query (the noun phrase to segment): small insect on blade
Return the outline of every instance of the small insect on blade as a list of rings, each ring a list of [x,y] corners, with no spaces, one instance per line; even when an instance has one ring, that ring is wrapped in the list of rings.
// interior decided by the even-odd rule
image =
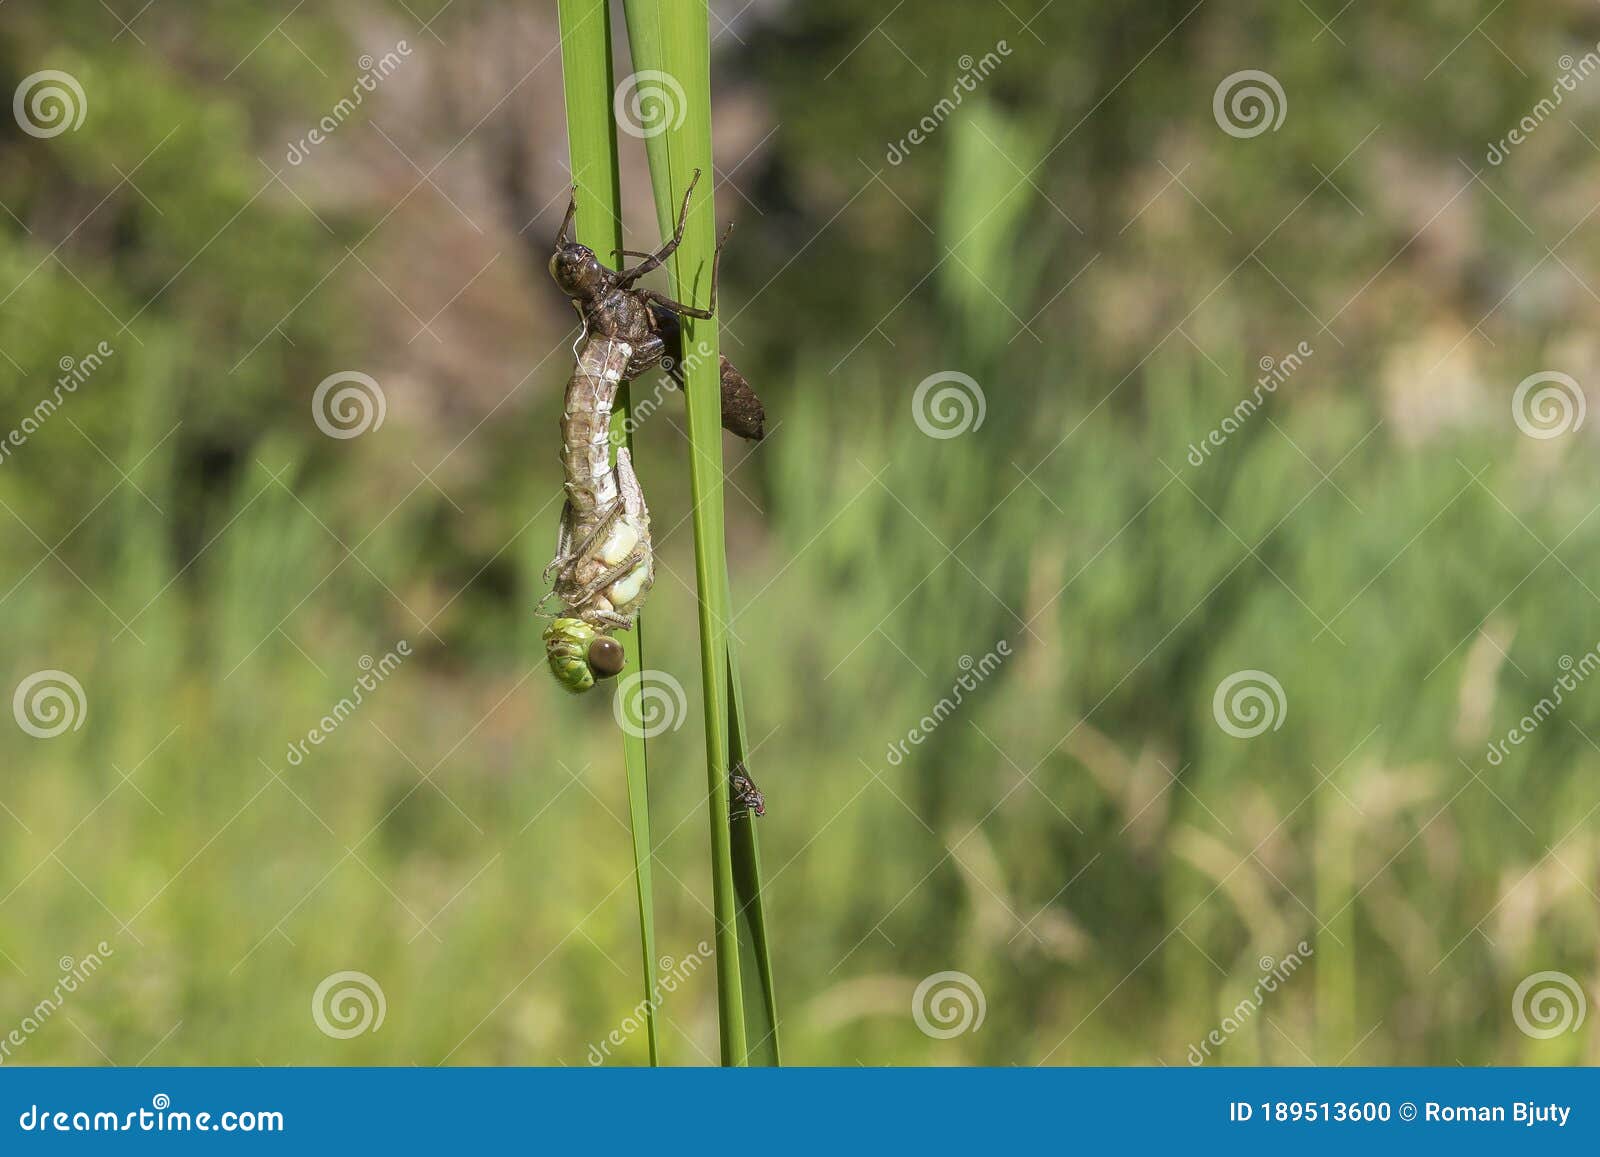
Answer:
[[[730,773],[730,818],[736,818],[740,812],[750,812],[757,816],[765,815],[765,801],[763,795],[745,771],[743,763],[735,766]]]

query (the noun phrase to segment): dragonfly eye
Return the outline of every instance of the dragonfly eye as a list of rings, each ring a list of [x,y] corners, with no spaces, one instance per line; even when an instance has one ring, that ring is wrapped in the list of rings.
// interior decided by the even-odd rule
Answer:
[[[597,678],[608,678],[617,675],[622,669],[625,663],[625,655],[622,645],[615,639],[603,635],[594,639],[589,645],[587,656],[588,663]]]

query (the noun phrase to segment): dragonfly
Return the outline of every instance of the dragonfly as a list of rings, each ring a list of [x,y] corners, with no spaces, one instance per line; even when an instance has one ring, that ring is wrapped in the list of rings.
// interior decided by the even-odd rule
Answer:
[[[674,235],[653,254],[622,250],[621,255],[645,259],[631,268],[611,270],[590,249],[569,238],[576,213],[575,193],[564,217],[549,265],[552,277],[577,310],[585,330],[576,351],[577,364],[567,386],[561,423],[566,495],[555,556],[543,574],[555,582],[539,607],[555,597],[566,612],[554,618],[544,633],[548,660],[559,684],[577,694],[620,672],[626,657],[613,632],[631,629],[655,579],[649,512],[627,447],[618,448],[614,467],[610,457],[610,419],[618,386],[660,364],[681,387],[683,381],[682,316],[705,319],[715,316],[719,261],[728,232],[719,240],[713,262],[709,306],[701,310],[634,283],[662,265],[681,245],[691,197],[701,173],[697,169],[686,189]],[[764,435],[764,409],[742,375],[723,357],[720,366],[723,424],[731,431],[757,441]]]
[[[666,262],[682,243],[690,201],[701,174],[696,168],[684,194],[677,225],[671,238],[656,251],[617,250],[617,256],[644,258],[633,267],[614,270],[603,264],[593,250],[569,238],[576,211],[576,194],[569,203],[548,267],[554,280],[578,312],[586,335],[599,334],[626,342],[634,349],[623,378],[630,381],[660,365],[676,385],[682,388],[684,359],[681,317],[708,319],[715,315],[720,257],[732,228],[731,223],[718,241],[712,268],[709,306],[705,310],[690,306],[651,289],[635,287],[637,281]],[[727,430],[756,442],[764,438],[765,408],[743,375],[722,355],[719,367],[722,424]]]
[[[594,333],[584,340],[566,390],[561,422],[566,496],[559,527],[556,554],[543,575],[555,583],[540,605],[555,597],[567,612],[553,620],[543,635],[550,665],[560,685],[577,694],[590,689],[598,679],[616,676],[624,665],[623,648],[610,632],[630,629],[655,579],[649,511],[627,447],[618,448],[614,467],[610,455],[610,419],[615,395],[634,350],[630,343]]]

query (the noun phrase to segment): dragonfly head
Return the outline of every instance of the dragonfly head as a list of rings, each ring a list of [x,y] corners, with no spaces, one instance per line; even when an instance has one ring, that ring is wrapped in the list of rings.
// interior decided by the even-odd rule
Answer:
[[[601,264],[593,251],[586,246],[573,242],[559,242],[549,262],[549,271],[560,289],[568,298],[581,299],[594,296],[603,291],[608,281],[609,271]]]
[[[592,688],[597,680],[613,677],[621,671],[625,658],[622,646],[616,639],[598,633],[588,624],[579,619],[565,617],[555,619],[543,634],[551,669],[558,682],[566,689],[574,693],[581,693]]]

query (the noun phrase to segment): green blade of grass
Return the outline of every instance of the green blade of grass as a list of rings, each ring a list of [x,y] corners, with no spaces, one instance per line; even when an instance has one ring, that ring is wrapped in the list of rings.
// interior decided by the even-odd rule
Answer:
[[[731,821],[733,870],[738,906],[744,1005],[749,1040],[747,1059],[751,1065],[778,1066],[781,1062],[775,990],[765,919],[756,818],[745,811]],[[728,639],[728,688],[731,707],[729,741],[730,757],[735,765],[743,765],[747,774],[752,774],[736,643]]]
[[[558,0],[564,87],[571,168],[577,198],[576,239],[599,253],[607,254],[622,247],[621,188],[615,127],[611,105],[614,84],[611,25],[606,0]],[[623,730],[623,744],[639,912],[645,1000],[643,1004],[650,1064],[659,1064],[659,1046],[653,994],[656,963],[651,866],[652,856],[648,804],[647,747],[645,737]],[[625,382],[618,390],[612,416],[612,445],[632,447],[629,388]],[[627,655],[620,680],[643,669],[643,615],[639,616],[630,640],[625,632],[620,637]]]
[[[724,542],[718,339],[717,321],[685,319],[683,341],[690,448],[690,473],[701,654],[721,1056],[723,1065],[745,1065],[747,1054],[732,833],[729,817],[729,736],[726,627],[732,613]],[[667,265],[675,298],[703,309],[709,301],[715,230],[710,124],[709,17],[705,0],[624,0],[636,89],[650,84],[666,99],[666,116],[643,127],[662,235],[668,234],[689,180],[697,169],[703,178],[689,212],[684,241]]]

